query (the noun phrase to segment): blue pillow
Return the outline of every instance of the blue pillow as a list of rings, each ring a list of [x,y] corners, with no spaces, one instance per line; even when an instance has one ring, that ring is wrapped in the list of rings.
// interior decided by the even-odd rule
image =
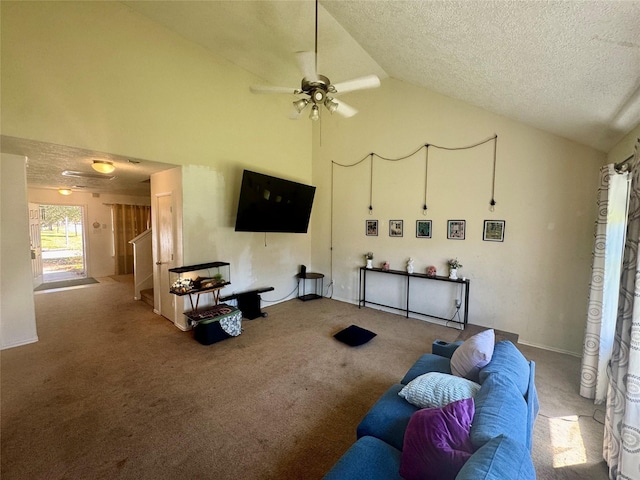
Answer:
[[[503,341],[496,343],[490,363],[479,371],[479,383],[483,384],[491,373],[507,376],[519,389],[521,394],[525,395],[528,389],[530,376],[530,364],[514,344],[509,341]]]
[[[482,385],[475,398],[475,414],[470,433],[471,440],[475,447],[479,448],[495,437],[503,435],[514,439],[523,445],[527,445],[528,429],[528,411],[526,402],[516,386],[507,378],[497,375],[490,375]]]
[[[465,464],[457,475],[455,480],[536,480],[536,473],[529,452],[526,447],[510,438],[498,435],[475,452]]]

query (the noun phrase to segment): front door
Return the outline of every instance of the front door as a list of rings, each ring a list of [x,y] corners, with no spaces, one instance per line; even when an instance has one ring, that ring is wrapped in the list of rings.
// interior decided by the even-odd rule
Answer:
[[[40,206],[37,204],[29,203],[29,225],[30,243],[32,264],[33,282],[33,287],[35,288],[43,283],[43,271],[42,252],[41,241]]]

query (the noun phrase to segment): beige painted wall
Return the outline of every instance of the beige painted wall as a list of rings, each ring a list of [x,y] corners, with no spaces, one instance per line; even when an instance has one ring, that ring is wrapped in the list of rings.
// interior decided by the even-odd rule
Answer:
[[[464,265],[461,274],[471,278],[471,322],[517,332],[525,342],[580,353],[586,312],[598,167],[607,160],[602,153],[528,127],[449,98],[390,79],[380,89],[349,94],[347,101],[362,111],[352,119],[324,116],[321,141],[317,124],[312,139],[310,122],[292,122],[286,119],[288,104],[279,96],[251,96],[248,86],[262,81],[115,2],[2,2],[1,121],[3,134],[140,157],[184,166],[184,263],[224,259],[232,263],[232,292],[256,286],[276,285],[277,291],[262,297],[283,298],[296,286],[293,276],[301,262],[335,280],[334,298],[356,302],[357,273],[364,251],[374,250],[377,262],[388,259],[398,269],[412,255],[418,271],[433,263],[443,273],[446,258],[457,256]],[[243,167],[318,185],[310,235],[234,233],[232,225]],[[421,216],[424,168],[416,158],[393,166],[376,163],[374,216],[367,215],[369,178],[365,166],[335,172],[334,216],[331,224],[331,160],[349,164],[374,151],[389,157],[405,155],[425,142],[450,146],[467,145],[495,134],[499,135],[495,214],[489,213],[491,146],[465,152],[433,152],[430,156],[428,217]],[[491,218],[507,220],[506,241],[500,244],[481,241],[482,221]],[[445,240],[446,219],[466,218],[468,233],[466,241]],[[414,238],[415,219],[433,219],[434,237],[429,240]],[[405,220],[404,238],[390,238],[386,235],[388,219]],[[365,237],[363,224],[368,217],[380,220],[380,237]]]
[[[634,150],[640,136],[640,124],[639,124],[613,147],[607,154],[607,163],[616,163],[624,160],[634,154]]]
[[[233,227],[242,172],[246,168],[311,184],[312,131],[309,122],[293,122],[286,117],[291,104],[280,96],[252,95],[248,87],[264,81],[176,35],[117,2],[6,2],[0,4],[2,11],[1,79],[2,83],[1,125],[3,134],[149,159],[183,166],[184,204],[184,263],[221,260],[231,262],[232,286],[226,288],[230,293],[258,286],[274,286],[277,290],[264,299],[285,298],[294,288],[298,265],[310,263],[310,235],[235,233]]]
[[[112,224],[110,204],[150,205],[150,197],[129,196],[125,195],[102,194],[98,197],[94,197],[92,193],[75,191],[69,196],[62,196],[55,190],[36,188],[28,188],[28,201],[40,204],[63,205],[73,205],[83,207],[85,213],[86,229],[86,242],[87,276],[94,277],[102,277],[115,274],[115,267],[113,255],[113,245]],[[100,223],[100,227],[96,228],[92,226],[94,222]]]
[[[38,341],[33,292],[33,280],[30,255],[28,206],[26,199],[26,157],[3,154],[0,157],[0,344],[2,349],[18,346]]]
[[[374,251],[376,264],[388,259],[392,269],[404,270],[408,257],[414,258],[416,271],[424,273],[427,266],[435,264],[440,275],[447,275],[446,260],[457,256],[464,266],[457,274],[471,279],[470,322],[518,333],[526,343],[579,354],[582,345],[587,303],[598,167],[605,162],[605,155],[592,149],[509,120],[461,102],[389,78],[379,90],[351,94],[348,101],[362,111],[350,120],[332,118],[322,124],[322,143],[315,135],[314,178],[320,196],[313,225],[313,267],[334,278],[334,298],[357,303],[358,268],[364,264],[363,253]],[[331,161],[350,165],[374,152],[386,157],[403,157],[426,143],[452,147],[469,145],[498,134],[495,213],[489,211],[493,149],[491,143],[466,151],[429,150],[428,215],[422,216],[425,170],[424,151],[400,163],[375,160],[373,186],[373,215],[369,216],[369,160],[354,168],[333,168],[333,216],[331,220]],[[455,312],[453,301],[456,293],[434,281],[411,292],[416,302],[448,319]],[[483,221],[487,219],[506,220],[506,237],[504,243],[482,241]],[[387,302],[401,303],[403,287],[388,275],[380,280],[376,294]],[[464,241],[446,239],[446,227],[448,219],[464,219],[467,223],[467,235]],[[430,218],[434,224],[432,239],[415,238],[415,221]],[[404,219],[404,237],[389,238],[388,220]],[[379,219],[379,237],[365,237],[366,219]],[[332,225],[333,247],[331,263],[331,235],[328,225]]]

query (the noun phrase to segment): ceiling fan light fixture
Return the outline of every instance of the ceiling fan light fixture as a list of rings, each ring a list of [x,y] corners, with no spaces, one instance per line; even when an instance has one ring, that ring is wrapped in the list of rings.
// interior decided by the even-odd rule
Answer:
[[[310,112],[309,118],[313,121],[317,121],[319,118],[319,110],[317,105],[315,103],[312,107],[311,114]]]
[[[294,108],[298,111],[296,112],[300,113],[305,109],[309,102],[309,100],[304,98],[293,102]]]
[[[325,100],[326,95],[325,91],[320,88],[318,88],[314,90],[312,94],[314,103],[323,103]]]
[[[62,195],[67,196],[72,194],[72,190],[67,188],[60,188],[59,190],[58,188],[58,193]]]
[[[92,164],[92,168],[96,171],[100,173],[107,174],[111,173],[115,170],[115,166],[111,162],[98,160],[94,160]]]
[[[339,105],[333,98],[327,97],[324,103],[325,106],[329,111],[331,113],[335,112],[339,106]]]

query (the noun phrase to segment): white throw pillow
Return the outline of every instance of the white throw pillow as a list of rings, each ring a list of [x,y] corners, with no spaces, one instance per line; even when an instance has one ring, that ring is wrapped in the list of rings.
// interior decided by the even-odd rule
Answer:
[[[495,342],[495,334],[493,329],[489,329],[481,332],[464,341],[462,345],[456,349],[451,358],[450,366],[452,374],[458,376],[466,378],[475,382],[479,381],[479,370],[488,364],[491,360],[493,353]]]
[[[438,372],[430,372],[417,377],[404,387],[398,394],[410,403],[420,408],[437,407],[441,407],[455,401],[474,397],[480,388],[479,384],[463,378]]]

